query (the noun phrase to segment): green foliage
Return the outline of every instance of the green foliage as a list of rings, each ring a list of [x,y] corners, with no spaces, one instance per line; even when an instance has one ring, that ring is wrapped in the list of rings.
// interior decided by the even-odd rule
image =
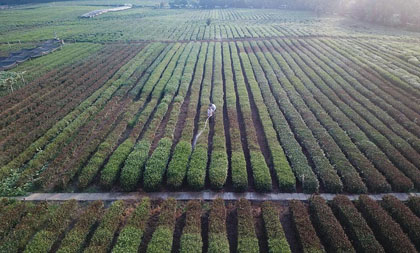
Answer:
[[[147,247],[147,253],[163,253],[167,252],[167,253],[171,252],[172,248],[173,234],[175,223],[176,201],[173,199],[168,199],[163,202],[161,208],[161,212],[159,218],[158,226],[153,234],[152,238]]]
[[[207,147],[203,147],[202,145],[198,146],[193,150],[188,168],[187,175],[187,181],[189,186],[195,190],[200,190],[204,188],[205,182],[206,170],[208,154],[207,153]]]
[[[87,236],[91,230],[93,226],[101,216],[103,212],[103,207],[104,205],[102,201],[94,201],[91,205],[87,207],[83,214],[79,217],[77,222],[73,228],[69,231],[61,242],[60,247],[57,251],[59,253],[72,253],[72,252],[76,253],[81,252],[83,246]]]
[[[165,173],[169,158],[172,143],[171,139],[167,138],[162,138],[159,142],[157,147],[151,156],[146,163],[144,174],[143,183],[145,190],[150,191],[158,190],[161,185],[164,173]]]
[[[187,203],[186,212],[186,220],[182,235],[180,241],[180,252],[183,253],[195,252],[198,253],[202,251],[203,244],[201,236],[201,202],[196,200],[192,200]]]
[[[419,217],[420,217],[420,197],[410,197],[407,204],[414,213]]]
[[[146,198],[136,207],[134,212],[126,225],[119,234],[117,242],[115,246],[112,250],[113,253],[119,252],[123,253],[128,252],[137,252],[142,239],[143,234],[146,229],[147,222],[150,215],[150,199]]]
[[[347,237],[344,231],[332,212],[332,211],[323,198],[317,195],[313,195],[310,200],[310,208],[312,219],[316,228],[318,229],[318,233],[325,246],[327,251],[336,252],[356,252]]]
[[[292,223],[296,234],[300,249],[306,253],[321,253],[325,252],[324,248],[320,241],[314,228],[312,225],[309,214],[305,205],[301,201],[293,200],[289,202],[290,211],[292,216]]]
[[[388,250],[394,252],[416,252],[415,248],[407,236],[402,230],[398,224],[392,219],[380,205],[380,204],[372,199],[365,195],[361,195],[357,203],[358,209],[360,210],[367,222],[374,232],[376,237],[383,247]]]
[[[224,201],[223,199],[218,198],[213,200],[209,216],[209,233],[208,238],[209,242],[208,251],[210,253],[229,253],[229,243],[227,238],[226,227],[226,211]]]
[[[13,231],[6,236],[3,240],[0,246],[0,252],[15,252],[22,251],[28,242],[45,221],[49,218],[54,214],[54,207],[48,206],[45,202],[41,202],[43,203],[38,204],[34,209],[29,211],[26,216],[22,218],[21,222],[14,227]]]
[[[382,246],[378,242],[375,237],[372,231],[357,209],[350,200],[346,197],[342,195],[338,195],[333,199],[332,203],[332,208],[338,220],[339,220],[350,239],[352,241],[355,248],[359,252],[385,252]]]
[[[237,210],[238,228],[238,245],[237,252],[259,252],[258,240],[255,233],[253,218],[250,202],[248,200],[241,198],[237,203],[237,207],[236,212]]]
[[[167,184],[175,189],[179,189],[182,185],[187,172],[188,163],[192,148],[190,143],[186,141],[181,140],[176,146],[174,151],[170,162],[168,166],[167,177]]]
[[[95,253],[108,252],[115,233],[120,225],[123,216],[122,216],[124,208],[124,201],[117,201],[112,203],[112,204],[106,211],[97,229],[96,229],[88,246],[85,250],[85,252]]]
[[[133,150],[129,155],[126,160],[124,166],[121,171],[120,180],[121,185],[125,191],[129,191],[134,190],[138,183],[140,182],[143,175],[143,169],[147,159],[148,159],[148,154],[150,147],[150,143],[146,140],[142,140],[136,144]]]
[[[130,139],[128,139],[122,143],[114,152],[109,159],[107,163],[101,172],[100,183],[103,187],[108,188],[108,189],[112,187],[117,178],[118,173],[120,169],[120,168],[130,153],[132,148],[134,145],[133,141]]]
[[[282,252],[291,252],[290,247],[285,236],[284,231],[280,222],[279,218],[279,214],[272,202],[267,201],[262,203],[262,215],[264,223],[265,232],[267,236],[268,240],[269,253]]]
[[[400,201],[395,197],[391,195],[386,195],[383,199],[382,204],[383,208],[391,215],[393,219],[399,223],[404,232],[408,235],[412,242],[417,248],[418,251],[420,248],[420,218],[415,215],[404,203]]]
[[[49,252],[54,243],[65,230],[71,222],[72,216],[77,209],[77,202],[74,200],[69,200],[64,203],[57,208],[54,213],[50,218],[45,228],[37,232],[30,242],[26,246],[24,252],[30,253],[39,252]]]

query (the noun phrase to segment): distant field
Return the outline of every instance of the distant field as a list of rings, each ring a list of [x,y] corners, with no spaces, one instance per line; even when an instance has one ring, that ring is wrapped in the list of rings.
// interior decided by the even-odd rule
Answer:
[[[362,193],[410,192],[420,190],[420,51],[418,34],[374,27],[337,17],[318,18],[309,12],[278,10],[226,9],[206,10],[179,10],[139,8],[101,15],[92,19],[78,19],[81,14],[100,8],[89,1],[80,1],[22,6],[0,11],[0,56],[57,36],[66,42],[62,49],[48,55],[24,63],[9,71],[24,72],[25,82],[18,82],[13,93],[6,87],[0,93],[0,195],[16,195],[31,191],[180,191],[212,189],[230,191]],[[217,104],[217,112],[192,148],[193,137],[203,128],[209,103]]]

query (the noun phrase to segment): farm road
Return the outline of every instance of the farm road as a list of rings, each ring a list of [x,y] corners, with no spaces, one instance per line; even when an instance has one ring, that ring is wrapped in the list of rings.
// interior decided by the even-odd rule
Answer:
[[[73,199],[80,201],[88,201],[101,200],[105,201],[126,200],[134,200],[149,197],[152,199],[162,199],[173,198],[177,200],[189,200],[193,199],[212,200],[218,197],[222,198],[225,200],[237,200],[241,198],[245,198],[252,201],[283,201],[296,200],[307,201],[311,196],[311,194],[297,193],[266,193],[246,192],[244,193],[224,192],[202,191],[200,192],[165,192],[143,193],[136,192],[126,193],[117,192],[105,193],[33,193],[28,196],[22,197],[18,197],[15,199],[31,201],[40,201],[44,200],[53,201],[63,201]],[[382,197],[388,194],[394,196],[402,201],[406,201],[411,196],[415,196],[420,197],[420,193],[389,193],[385,194],[370,194],[368,196],[375,200],[382,200]],[[332,200],[337,194],[322,193],[321,196],[327,200]],[[360,195],[345,195],[352,200],[357,200]]]

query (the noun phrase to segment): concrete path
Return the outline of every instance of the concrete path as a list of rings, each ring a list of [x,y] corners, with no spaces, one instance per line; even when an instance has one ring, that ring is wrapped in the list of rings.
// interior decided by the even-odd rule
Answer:
[[[133,200],[140,199],[147,196],[153,199],[159,199],[174,198],[177,200],[188,200],[193,199],[212,200],[218,197],[222,198],[225,200],[236,200],[243,198],[254,201],[264,201],[266,200],[277,201],[300,200],[305,201],[310,198],[311,194],[297,193],[263,193],[247,192],[243,193],[225,192],[202,191],[200,192],[165,192],[143,193],[136,192],[126,193],[113,192],[111,193],[34,193],[24,197],[17,197],[17,199],[31,201],[39,201],[43,200],[54,201],[62,201],[72,199],[83,201],[87,201],[102,200],[106,201],[125,200]],[[403,201],[407,200],[411,196],[415,196],[420,197],[420,193],[388,193]],[[331,201],[337,194],[319,194],[324,198]],[[372,199],[381,200],[383,196],[388,194],[373,194],[369,195]],[[346,195],[352,200],[358,199],[359,195]]]

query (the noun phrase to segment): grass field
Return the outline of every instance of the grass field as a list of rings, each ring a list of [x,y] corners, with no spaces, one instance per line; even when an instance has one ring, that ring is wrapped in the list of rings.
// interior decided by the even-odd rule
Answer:
[[[66,42],[61,49],[51,54],[21,64],[10,71],[24,72],[25,82],[16,83],[13,94],[7,87],[1,91],[0,104],[0,191],[2,195],[16,195],[34,191],[176,191],[212,189],[229,191],[363,193],[410,192],[420,189],[420,51],[418,34],[370,26],[334,16],[318,18],[309,12],[280,10],[223,9],[207,10],[175,10],[138,7],[125,11],[105,14],[92,19],[79,19],[80,14],[102,7],[88,1],[17,6],[0,11],[1,55],[52,37],[56,34]],[[204,126],[207,107],[210,102],[217,105],[217,112],[199,138],[196,146],[192,147],[193,138]]]

